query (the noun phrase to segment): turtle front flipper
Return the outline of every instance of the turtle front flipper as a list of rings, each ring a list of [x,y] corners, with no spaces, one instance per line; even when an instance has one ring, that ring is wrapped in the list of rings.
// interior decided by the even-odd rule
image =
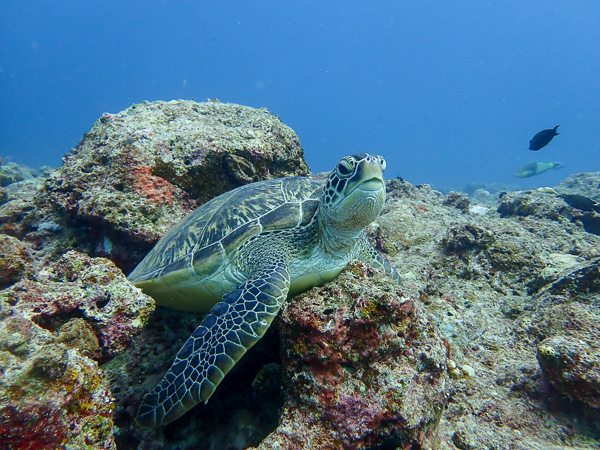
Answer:
[[[382,257],[379,253],[371,244],[368,239],[366,232],[363,232],[357,244],[357,258],[369,264],[373,267],[382,270],[392,278],[398,285],[403,286],[403,283],[399,273],[397,271],[389,262]]]
[[[142,426],[156,426],[168,424],[202,401],[206,403],[224,377],[237,362],[264,334],[279,311],[288,294],[290,283],[290,277],[286,264],[275,261],[272,265],[257,272],[236,291],[224,295],[221,302],[217,303],[179,351],[171,367],[158,385],[144,397],[138,411],[136,422]]]

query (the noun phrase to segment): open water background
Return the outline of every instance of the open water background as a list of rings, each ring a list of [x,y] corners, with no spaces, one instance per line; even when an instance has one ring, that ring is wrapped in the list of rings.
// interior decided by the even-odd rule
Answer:
[[[461,187],[470,182],[501,182],[523,187],[554,185],[572,173],[600,170],[600,1],[594,1],[401,1],[221,1],[14,1],[1,0],[0,9],[0,157],[31,165],[59,165],[63,156],[104,112],[117,112],[143,100],[197,99],[215,98],[256,107],[266,107],[298,132],[313,172],[330,170],[342,155],[363,151],[383,154],[388,162],[387,177],[401,176],[413,183]],[[525,180],[513,178],[514,169],[531,160],[561,161],[565,168]],[[539,130],[559,125],[560,136],[539,152],[526,151],[530,138]]]

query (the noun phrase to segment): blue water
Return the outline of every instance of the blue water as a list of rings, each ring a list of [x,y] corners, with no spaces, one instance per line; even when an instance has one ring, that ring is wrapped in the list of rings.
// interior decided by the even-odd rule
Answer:
[[[381,1],[277,1],[177,2],[137,1],[106,2],[58,1],[0,2],[0,156],[31,165],[59,165],[63,156],[104,111],[114,113],[143,100],[191,98],[201,101],[209,98],[267,108],[297,131],[314,172],[330,170],[341,155],[361,151],[380,153],[388,159],[388,178],[398,175],[414,183],[463,186],[472,181],[501,182],[530,187],[555,184],[574,172],[600,170],[600,1]],[[534,159],[563,162],[566,168],[524,180],[512,177],[515,168]],[[559,125],[560,136],[539,152],[526,151],[529,140],[537,131]]]

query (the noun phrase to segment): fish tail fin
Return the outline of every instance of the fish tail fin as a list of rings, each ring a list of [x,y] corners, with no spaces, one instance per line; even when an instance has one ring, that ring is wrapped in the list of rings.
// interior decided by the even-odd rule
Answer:
[[[557,128],[561,125],[558,125],[554,127],[553,130],[555,135],[559,135],[559,133],[557,133]]]

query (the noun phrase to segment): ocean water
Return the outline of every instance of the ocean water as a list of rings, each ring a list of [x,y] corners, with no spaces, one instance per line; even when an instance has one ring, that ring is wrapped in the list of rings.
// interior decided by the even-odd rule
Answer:
[[[461,187],[470,182],[501,182],[523,187],[554,185],[572,173],[600,170],[600,1],[533,1],[397,2],[328,1],[180,2],[153,1],[85,2],[66,0],[58,2],[0,2],[0,157],[34,166],[45,164],[56,166],[103,112],[117,112],[139,101],[191,98],[201,101],[211,98],[258,107],[267,107],[298,133],[313,172],[330,170],[343,154],[366,151],[384,155],[388,162],[387,178],[400,176],[413,183]],[[513,177],[514,170],[532,160],[562,162],[565,168],[525,180]],[[526,151],[530,139],[537,131],[560,124],[560,135],[539,152]]]

